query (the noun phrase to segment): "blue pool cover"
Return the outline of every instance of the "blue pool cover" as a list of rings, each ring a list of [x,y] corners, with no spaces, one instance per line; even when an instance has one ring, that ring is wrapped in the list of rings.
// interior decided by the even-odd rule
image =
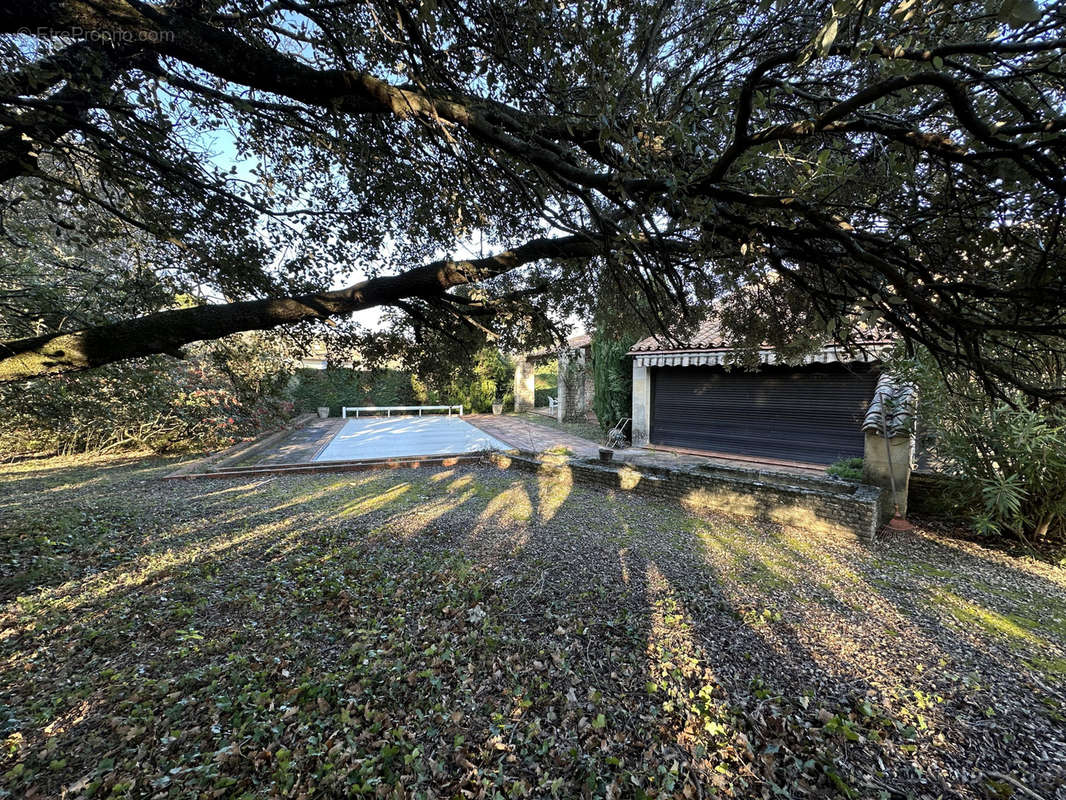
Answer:
[[[349,420],[316,458],[315,462],[455,454],[493,450],[506,450],[512,447],[469,424],[457,416],[418,416],[364,417]]]

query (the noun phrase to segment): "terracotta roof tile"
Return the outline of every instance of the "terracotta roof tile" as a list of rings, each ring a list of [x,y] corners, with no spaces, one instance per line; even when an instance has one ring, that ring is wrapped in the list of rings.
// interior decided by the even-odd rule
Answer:
[[[729,346],[724,337],[716,321],[710,320],[705,320],[692,335],[685,338],[680,347],[676,343],[672,343],[665,337],[661,335],[655,335],[644,338],[631,347],[630,352],[646,352],[701,349],[717,349]]]
[[[903,382],[886,373],[879,378],[874,396],[863,422],[862,430],[872,432],[883,436],[886,430],[889,438],[910,432],[913,420],[916,391],[914,385]]]
[[[566,341],[569,348],[578,348],[588,346],[591,342],[591,334],[582,334],[570,338]]]

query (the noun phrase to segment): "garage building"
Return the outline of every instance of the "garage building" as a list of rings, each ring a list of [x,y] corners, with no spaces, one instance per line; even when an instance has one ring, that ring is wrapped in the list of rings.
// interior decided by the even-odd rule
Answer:
[[[884,338],[861,342],[850,352],[829,344],[797,364],[782,364],[771,346],[759,349],[760,366],[756,371],[730,367],[736,352],[722,338],[715,324],[707,323],[682,345],[665,343],[653,336],[638,342],[630,351],[633,362],[633,439],[636,444],[760,462],[822,466],[847,457],[863,457],[864,439],[862,425],[879,377],[881,360],[892,343]]]

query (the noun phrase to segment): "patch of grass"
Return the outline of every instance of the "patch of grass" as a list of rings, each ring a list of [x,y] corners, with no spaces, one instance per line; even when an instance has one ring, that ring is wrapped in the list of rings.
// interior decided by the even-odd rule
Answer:
[[[1016,642],[1036,643],[1038,640],[1027,630],[1006,616],[966,600],[953,592],[941,589],[933,591],[933,598],[954,617],[963,624],[975,626],[994,636],[1003,637]]]
[[[912,576],[918,576],[943,580],[958,577],[957,571],[940,568],[924,562],[916,558],[883,558],[874,563],[879,567],[889,567],[896,571],[902,571]]]
[[[1051,596],[1029,594],[1017,591],[1004,586],[995,586],[983,581],[978,581],[974,583],[983,592],[1003,599],[1014,607],[1015,611],[1005,611],[1004,616],[1026,630],[1051,633],[1066,643],[1066,603]],[[1025,609],[1025,613],[1021,613],[1021,609]]]
[[[1048,621],[1016,613],[1001,613],[967,600],[952,592],[942,589],[933,591],[933,599],[961,624],[979,629],[987,634],[1004,642],[1035,670],[1050,678],[1066,676],[1066,658],[1049,655],[1049,641],[1037,634],[1049,629]]]

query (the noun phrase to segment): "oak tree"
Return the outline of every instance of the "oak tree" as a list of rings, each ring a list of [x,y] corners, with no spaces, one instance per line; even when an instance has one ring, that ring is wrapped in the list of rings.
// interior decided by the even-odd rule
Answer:
[[[513,346],[544,338],[563,318],[592,309],[598,289],[631,298],[650,329],[698,319],[712,304],[735,341],[853,340],[871,325],[886,326],[948,367],[970,370],[986,383],[1053,400],[1065,393],[1060,364],[1066,337],[1062,220],[1066,195],[1066,92],[1063,7],[1023,0],[946,3],[939,0],[761,0],[468,1],[226,0],[42,0],[0,4],[0,209],[3,238],[1,381],[81,369],[243,331],[336,317],[381,304],[401,337],[430,347],[465,334],[498,336]],[[138,302],[123,304],[121,291],[98,293],[94,314],[81,313],[87,285],[76,270],[88,251],[94,274],[111,283],[134,269]],[[203,298],[179,308],[152,293],[160,291]],[[340,291],[327,288],[353,270],[368,277]],[[41,274],[60,287],[41,304]]]

